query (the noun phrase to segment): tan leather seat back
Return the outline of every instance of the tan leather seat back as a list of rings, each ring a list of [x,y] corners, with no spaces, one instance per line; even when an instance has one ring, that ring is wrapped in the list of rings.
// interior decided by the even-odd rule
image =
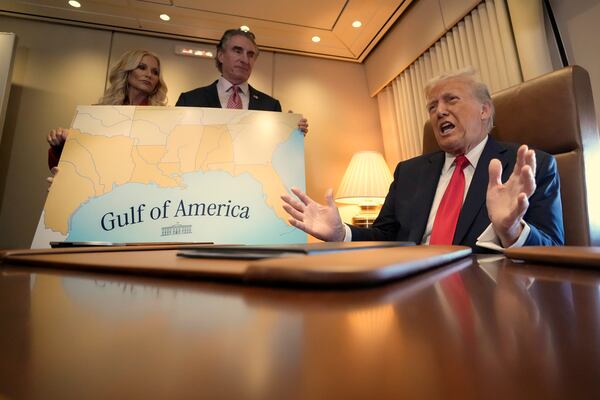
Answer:
[[[496,117],[492,136],[501,141],[526,144],[533,148],[553,154],[556,158],[561,181],[561,194],[565,231],[565,240],[567,245],[600,245],[600,143],[590,82],[589,75],[582,67],[570,66],[501,91],[492,96],[496,109]],[[439,149],[430,125],[426,123],[424,131],[423,154]]]

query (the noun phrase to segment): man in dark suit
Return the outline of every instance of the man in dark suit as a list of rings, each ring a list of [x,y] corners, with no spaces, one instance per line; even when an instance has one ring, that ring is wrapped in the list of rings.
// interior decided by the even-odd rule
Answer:
[[[201,87],[181,94],[176,104],[178,106],[206,107],[213,108],[222,108],[217,91],[218,80],[205,87]],[[280,103],[278,100],[248,85],[249,93],[249,102],[248,109],[252,110],[273,111],[281,112],[282,110]]]
[[[259,53],[253,32],[238,29],[230,29],[225,32],[217,46],[216,65],[222,76],[210,85],[182,93],[175,106],[209,107],[214,108],[234,108],[281,112],[282,108],[278,100],[254,88],[247,83]],[[308,125],[306,119],[302,118],[297,126],[306,134]]]
[[[399,163],[394,174],[394,179],[379,215],[371,228],[350,227],[343,224],[334,203],[331,188],[326,195],[327,204],[322,206],[297,189],[291,188],[300,201],[288,195],[282,196],[285,210],[291,215],[290,223],[316,237],[326,241],[359,240],[387,240],[410,241],[423,244],[458,244],[470,246],[477,252],[527,245],[561,245],[564,241],[558,172],[554,158],[548,154],[512,144],[499,143],[488,135],[493,125],[494,107],[487,87],[476,79],[472,70],[435,78],[426,86],[427,109],[436,139],[442,151],[427,154]]]

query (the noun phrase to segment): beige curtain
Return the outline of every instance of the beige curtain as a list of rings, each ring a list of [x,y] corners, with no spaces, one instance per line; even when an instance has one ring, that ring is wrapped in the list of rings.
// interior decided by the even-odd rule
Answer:
[[[428,80],[442,73],[471,66],[478,70],[481,78],[489,87],[492,92],[509,87],[522,82],[522,77],[505,0],[485,0],[438,41],[377,95],[386,157],[390,166],[394,166],[398,162],[421,154],[423,127],[427,117],[425,110],[425,100],[422,89]]]

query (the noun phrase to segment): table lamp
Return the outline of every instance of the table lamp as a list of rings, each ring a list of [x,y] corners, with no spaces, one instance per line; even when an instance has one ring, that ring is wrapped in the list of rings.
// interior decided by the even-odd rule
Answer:
[[[370,227],[377,216],[387,194],[392,180],[392,176],[388,167],[383,157],[380,153],[373,151],[363,151],[354,154],[346,170],[336,195],[336,202],[343,204],[360,205],[360,213],[356,215],[352,218],[352,224],[361,227]]]

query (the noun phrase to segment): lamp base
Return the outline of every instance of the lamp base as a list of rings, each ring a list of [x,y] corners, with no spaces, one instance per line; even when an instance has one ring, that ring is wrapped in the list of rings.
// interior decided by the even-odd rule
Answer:
[[[377,217],[379,213],[380,206],[374,205],[360,205],[360,213],[356,215],[352,218],[352,225],[359,227],[367,228],[371,227],[374,221]]]

